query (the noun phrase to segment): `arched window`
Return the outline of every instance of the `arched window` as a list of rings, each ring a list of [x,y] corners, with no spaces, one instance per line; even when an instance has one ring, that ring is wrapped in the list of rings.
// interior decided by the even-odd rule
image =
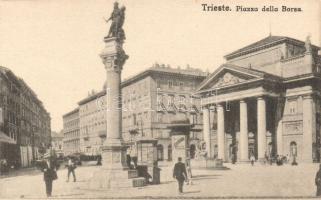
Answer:
[[[172,146],[170,143],[168,146],[168,161],[172,161]]]
[[[297,156],[297,146],[296,142],[292,141],[290,144],[290,156],[295,157]]]
[[[163,145],[159,144],[157,146],[157,159],[160,161],[162,161],[164,157],[164,155],[163,152],[164,154],[163,149]]]

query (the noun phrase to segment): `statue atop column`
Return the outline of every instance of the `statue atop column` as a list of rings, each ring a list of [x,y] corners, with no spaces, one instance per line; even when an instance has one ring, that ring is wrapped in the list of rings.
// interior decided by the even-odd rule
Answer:
[[[107,38],[114,37],[115,37],[120,41],[122,42],[125,38],[125,34],[123,29],[122,27],[124,23],[125,19],[125,10],[126,10],[125,6],[123,6],[119,9],[118,1],[114,3],[114,8],[112,13],[108,20],[104,20],[107,22],[111,20],[112,22],[108,33]]]

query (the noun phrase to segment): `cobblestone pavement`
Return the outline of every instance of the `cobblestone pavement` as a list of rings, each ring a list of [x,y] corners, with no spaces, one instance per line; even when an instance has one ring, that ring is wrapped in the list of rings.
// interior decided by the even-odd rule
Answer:
[[[200,199],[212,197],[221,198],[233,198],[237,197],[248,198],[274,198],[278,197],[287,198],[310,198],[314,197],[316,189],[314,183],[315,174],[318,169],[318,164],[303,164],[296,166],[284,165],[286,166],[266,166],[257,164],[253,167],[247,164],[239,164],[235,165],[225,164],[230,170],[215,170],[193,169],[193,184],[184,186],[184,194],[179,195],[177,191],[177,183],[172,177],[172,165],[163,166],[161,173],[161,185],[151,185],[140,188],[131,188],[114,191],[93,190],[88,188],[88,182],[95,170],[99,170],[99,166],[90,166],[80,167],[76,169],[77,177],[77,182],[66,182],[67,169],[62,169],[58,171],[58,180],[54,181],[53,198],[72,198],[77,199],[98,198],[115,198],[122,199],[137,198],[135,199],[144,198],[148,199],[155,198],[165,198],[169,199],[176,198],[183,198],[187,199],[196,198]],[[29,175],[23,175],[15,177],[9,177],[0,179],[0,198],[34,198],[41,199],[46,198],[45,193],[45,186],[43,180],[42,174],[36,173]]]

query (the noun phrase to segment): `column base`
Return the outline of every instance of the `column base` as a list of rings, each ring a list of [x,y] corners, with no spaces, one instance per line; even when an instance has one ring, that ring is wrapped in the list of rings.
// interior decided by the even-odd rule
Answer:
[[[126,162],[126,152],[127,146],[123,145],[121,141],[116,142],[116,141],[112,143],[107,143],[106,145],[102,147],[102,168],[106,169],[125,170],[129,169]]]
[[[133,187],[138,187],[145,186],[147,181],[142,177],[138,177],[138,173],[137,170],[129,170],[126,161],[126,152],[127,146],[123,145],[122,140],[112,139],[105,144],[102,148],[102,168],[98,171],[94,172],[93,176],[89,184],[89,188],[96,189],[115,189]]]
[[[125,188],[137,187],[141,187],[146,185],[146,183],[145,178],[137,176],[137,171],[135,170],[117,170],[105,169],[101,169],[98,171],[94,172],[93,176],[89,183],[89,188],[93,189],[114,190]]]

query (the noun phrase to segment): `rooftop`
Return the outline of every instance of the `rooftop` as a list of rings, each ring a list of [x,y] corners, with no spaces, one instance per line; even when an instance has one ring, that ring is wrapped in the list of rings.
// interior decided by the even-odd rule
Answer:
[[[78,102],[78,105],[82,105],[95,99],[105,95],[106,93],[106,91],[104,90],[101,91],[96,93],[93,93],[89,96],[85,98]]]
[[[78,107],[73,110],[63,115],[63,118],[75,113],[79,111],[79,107]]]
[[[258,49],[266,47],[266,48],[277,45],[284,42],[293,43],[299,45],[303,45],[306,43],[304,42],[293,38],[282,36],[275,36],[269,35],[269,36],[251,44],[225,55],[225,57],[227,60],[232,59],[236,57],[241,55],[250,53],[258,50]],[[312,45],[313,48],[319,49],[319,47]]]
[[[169,65],[155,63],[153,66],[131,77],[129,77],[123,80],[122,85],[122,87],[128,85],[134,81],[135,81],[151,74],[152,73],[178,74],[186,76],[199,77],[204,77],[208,76],[209,73],[207,72],[202,71],[202,70],[197,68],[193,68],[188,65],[187,64],[186,68],[182,68],[178,66],[177,68],[174,68]]]

